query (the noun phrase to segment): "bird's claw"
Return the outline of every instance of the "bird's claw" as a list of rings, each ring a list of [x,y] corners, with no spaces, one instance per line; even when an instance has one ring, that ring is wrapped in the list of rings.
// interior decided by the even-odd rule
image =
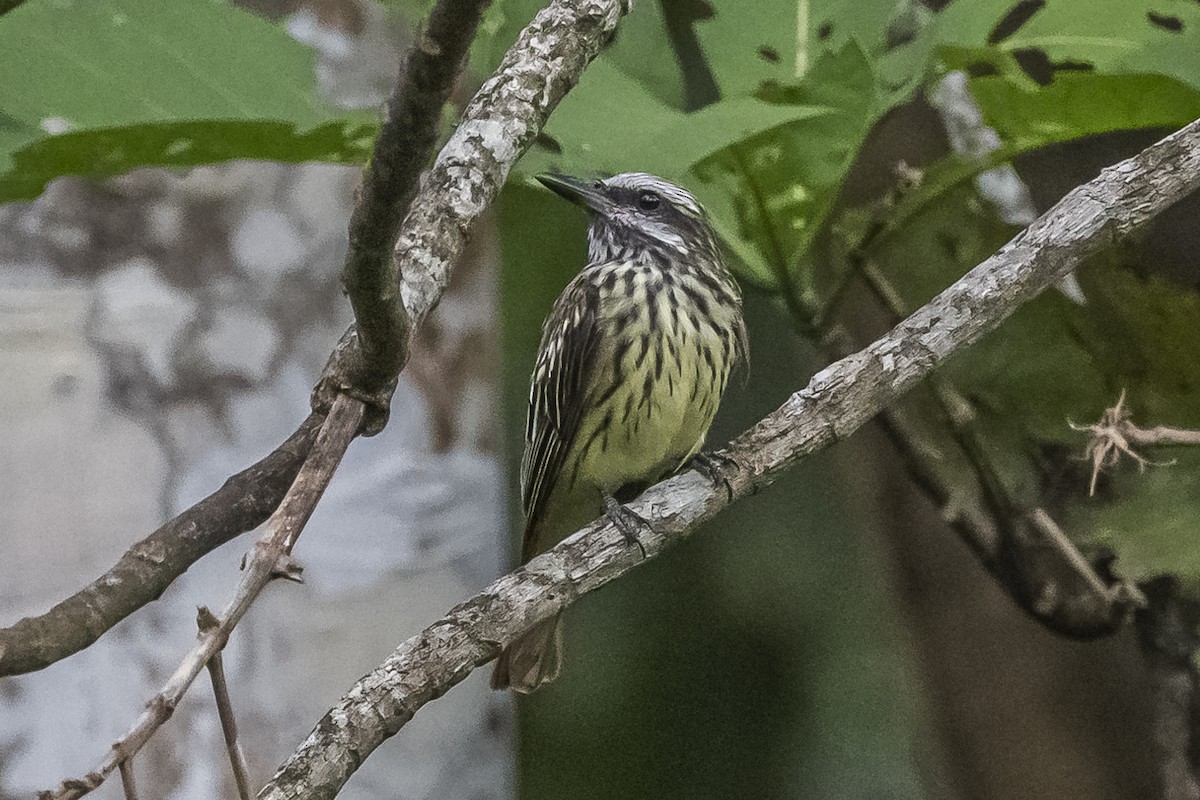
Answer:
[[[643,530],[650,531],[651,527],[648,521],[635,512],[620,503],[611,495],[605,495],[604,500],[606,515],[629,544],[635,544],[641,552],[643,560],[646,556],[646,551],[639,539],[638,533]]]
[[[723,487],[726,491],[729,501],[733,501],[734,493],[733,486],[725,474],[725,469],[731,467],[739,467],[735,459],[722,451],[713,451],[709,452],[699,452],[690,459],[685,466],[698,472],[707,477],[715,487]]]

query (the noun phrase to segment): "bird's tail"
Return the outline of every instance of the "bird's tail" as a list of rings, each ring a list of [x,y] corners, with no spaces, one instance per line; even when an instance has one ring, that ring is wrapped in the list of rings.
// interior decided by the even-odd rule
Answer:
[[[501,652],[496,662],[491,681],[492,688],[496,690],[510,688],[518,693],[529,694],[543,684],[553,681],[559,674],[562,658],[561,614],[557,614],[552,618],[537,624]]]

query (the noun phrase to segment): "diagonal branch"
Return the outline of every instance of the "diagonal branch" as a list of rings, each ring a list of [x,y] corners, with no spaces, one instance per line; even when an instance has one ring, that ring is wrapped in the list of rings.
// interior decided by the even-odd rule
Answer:
[[[1200,124],[1198,120],[1076,189],[1012,241],[866,349],[842,359],[816,374],[807,386],[731,444],[728,450],[736,465],[725,470],[726,484],[719,488],[691,470],[655,486],[629,507],[652,524],[632,546],[611,523],[599,520],[495,583],[398,647],[382,664],[354,685],[325,716],[259,795],[260,800],[291,798],[332,798],[367,756],[386,739],[398,732],[426,702],[441,696],[524,631],[641,563],[639,549],[652,558],[680,541],[734,500],[767,487],[781,471],[803,457],[849,436],[884,407],[933,372],[943,362],[1001,324],[1014,310],[1093,254],[1136,229],[1200,185]]]
[[[203,556],[239,535],[260,526],[278,506],[309,453],[324,417],[315,413],[309,416],[292,436],[262,460],[228,479],[222,487],[129,548],[115,565],[90,584],[37,617],[25,618],[0,631],[0,677],[36,671],[87,647],[124,618],[161,595],[172,582]]]
[[[233,595],[218,618],[201,625],[197,643],[160,690],[149,702],[130,730],[113,744],[108,754],[98,767],[83,778],[65,780],[57,791],[40,793],[41,800],[74,800],[95,789],[118,767],[135,756],[162,724],[166,722],[200,671],[225,646],[232,631],[264,588],[276,577],[298,580],[300,569],[290,555],[293,546],[315,508],[345,451],[358,432],[365,406],[356,400],[343,396],[335,404],[320,431],[311,453],[279,507],[269,520],[244,567],[244,574]]]
[[[251,794],[247,764],[239,740],[235,717],[224,671],[222,654],[218,651],[209,659],[207,666],[213,688],[215,701],[238,794],[239,800],[250,800]],[[201,633],[221,623],[206,606],[202,606],[198,608],[197,622]],[[122,763],[122,770],[129,762],[128,760]]]

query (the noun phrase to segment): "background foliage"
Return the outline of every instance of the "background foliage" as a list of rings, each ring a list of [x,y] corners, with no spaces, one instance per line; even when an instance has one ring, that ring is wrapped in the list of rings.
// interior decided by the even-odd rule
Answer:
[[[678,180],[696,191],[715,218],[749,298],[754,368],[746,388],[734,394],[713,437],[719,442],[776,405],[823,361],[811,345],[831,322],[842,322],[864,341],[889,324],[890,310],[860,287],[853,255],[873,227],[866,254],[909,309],[919,305],[1015,234],[974,181],[983,171],[1014,159],[1043,209],[1066,189],[1155,136],[1200,116],[1200,5],[1182,0],[955,0],[930,4],[889,0],[640,0],[613,44],[566,99],[502,198],[498,214],[504,257],[502,300],[512,457],[518,455],[522,398],[540,320],[583,257],[583,219],[526,180],[543,169],[588,174],[640,169]],[[862,443],[802,466],[769,495],[737,508],[717,524],[734,529],[649,566],[572,614],[567,675],[528,706],[525,765],[530,797],[662,796],[936,797],[971,780],[955,773],[955,745],[930,731],[946,720],[910,615],[920,603],[902,602],[906,539],[884,525],[929,521],[884,513],[888,480],[879,476],[888,459]],[[58,175],[110,176],[141,166],[186,166],[238,158],[356,162],[367,155],[376,119],[327,107],[316,94],[312,55],[275,25],[217,0],[160,5],[146,0],[29,1],[0,18],[0,72],[26,79],[0,82],[0,201],[34,197]],[[947,371],[976,408],[993,464],[1014,496],[1047,505],[1085,546],[1110,546],[1130,579],[1173,571],[1194,586],[1200,575],[1195,458],[1147,473],[1119,472],[1090,501],[1079,462],[1082,441],[1066,420],[1091,421],[1125,389],[1138,420],[1200,427],[1200,278],[1186,245],[1165,249],[1153,240],[1182,229],[1179,216],[1080,271],[1085,304],[1048,292]],[[962,70],[985,121],[997,133],[996,152],[978,158],[952,153],[927,99],[950,70]],[[496,0],[472,53],[472,76],[487,75],[541,0]],[[400,17],[417,20],[430,3],[398,0],[388,4]],[[917,184],[898,193],[900,160],[920,170]],[[959,548],[947,532],[936,546]]]

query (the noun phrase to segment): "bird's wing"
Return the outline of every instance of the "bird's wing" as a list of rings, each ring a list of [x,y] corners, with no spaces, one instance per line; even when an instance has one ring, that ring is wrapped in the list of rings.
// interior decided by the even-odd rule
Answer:
[[[597,326],[599,290],[582,272],[561,294],[545,324],[531,383],[524,455],[521,470],[523,508],[526,520],[523,547],[523,560],[527,560],[537,553],[536,527],[559,477],[566,456],[580,427],[591,381],[598,341]]]

